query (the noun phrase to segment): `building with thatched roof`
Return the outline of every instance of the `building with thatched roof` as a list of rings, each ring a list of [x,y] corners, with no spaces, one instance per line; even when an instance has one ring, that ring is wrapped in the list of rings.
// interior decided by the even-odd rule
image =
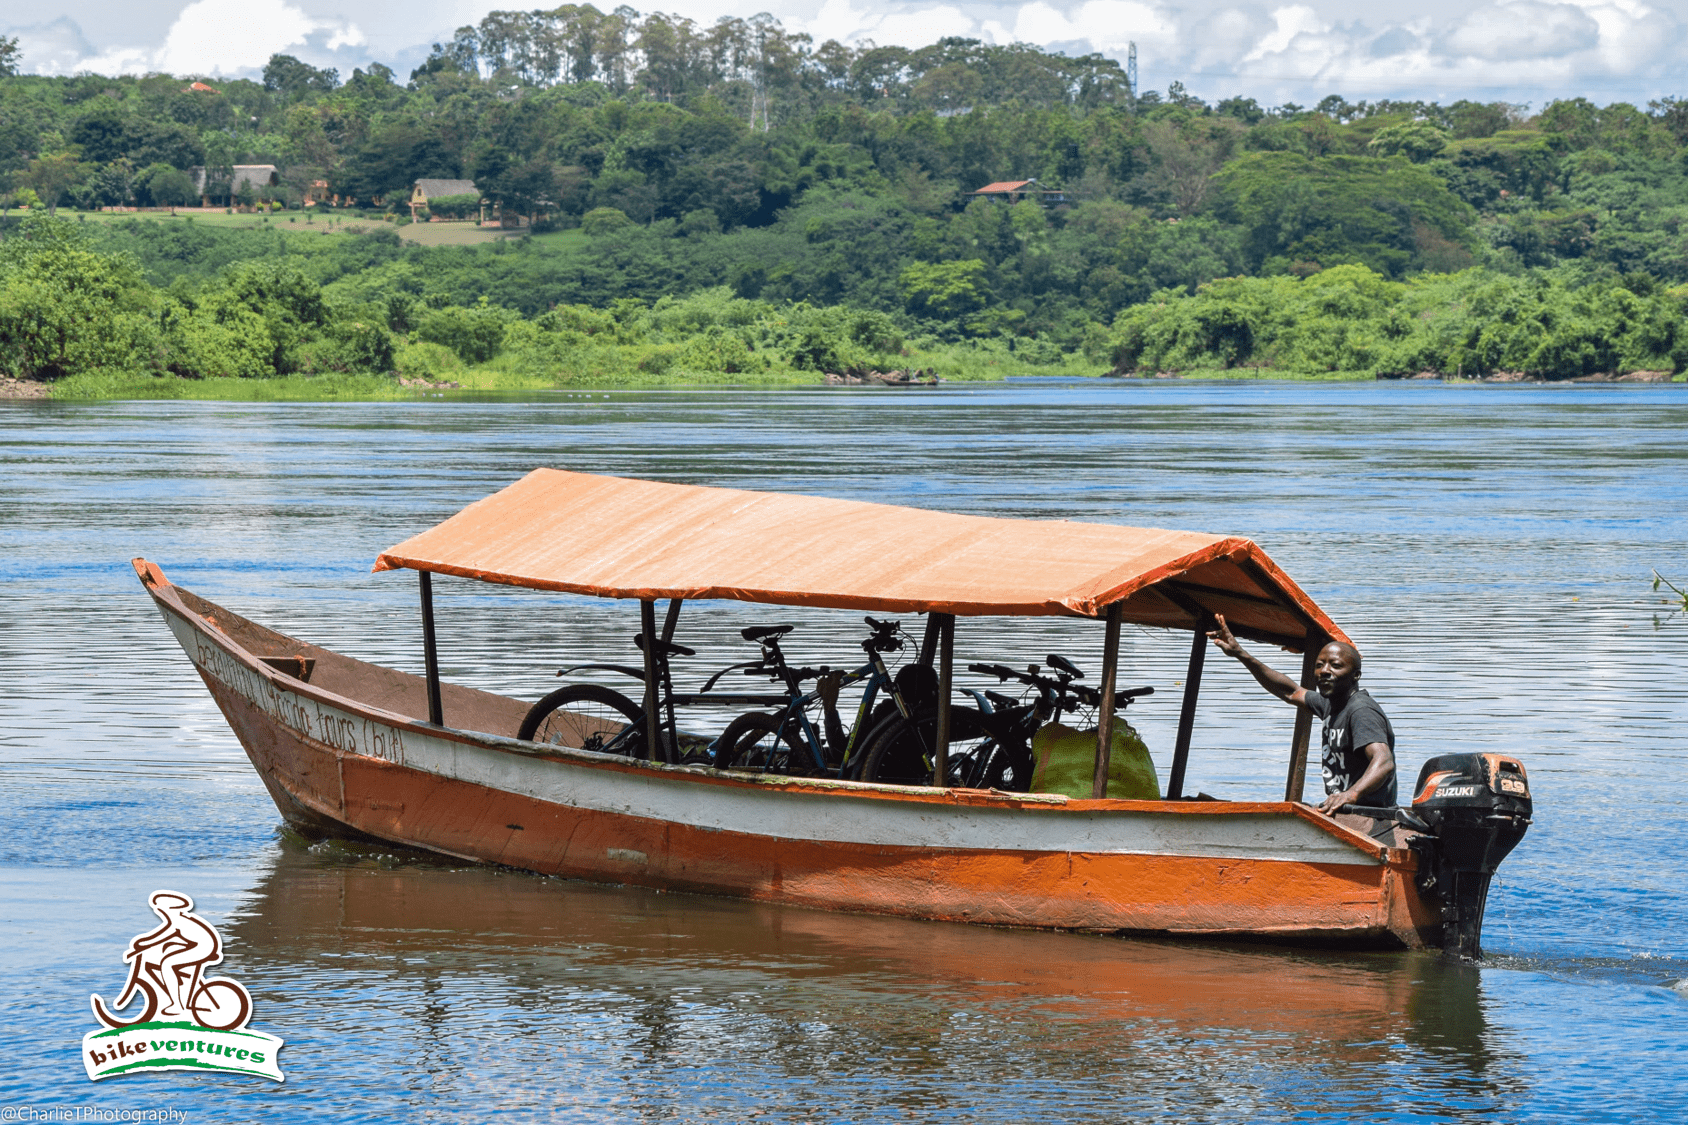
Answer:
[[[418,210],[430,206],[430,201],[451,197],[475,196],[478,200],[480,192],[472,180],[464,179],[421,178],[414,181],[413,191],[409,201],[413,220],[416,219]]]
[[[227,187],[227,194],[231,200],[244,189],[250,189],[255,196],[266,197],[271,189],[279,184],[279,171],[274,164],[257,165],[233,165],[231,179]],[[202,196],[202,206],[209,206],[209,187],[207,183],[206,170],[202,167],[197,167],[192,170],[196,191]]]

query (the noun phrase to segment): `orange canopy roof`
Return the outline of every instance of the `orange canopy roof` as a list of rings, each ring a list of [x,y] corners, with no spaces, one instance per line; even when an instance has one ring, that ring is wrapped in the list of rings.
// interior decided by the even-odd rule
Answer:
[[[1206,534],[1065,521],[989,518],[827,498],[686,485],[538,469],[510,486],[378,556],[374,571],[407,568],[518,586],[618,598],[730,599],[761,603],[901,612],[939,611],[960,615],[1102,615],[1113,602],[1123,602],[1124,620],[1148,626],[1198,628],[1211,612],[1223,613],[1236,633],[1302,650],[1310,639],[1347,638],[1252,541]]]

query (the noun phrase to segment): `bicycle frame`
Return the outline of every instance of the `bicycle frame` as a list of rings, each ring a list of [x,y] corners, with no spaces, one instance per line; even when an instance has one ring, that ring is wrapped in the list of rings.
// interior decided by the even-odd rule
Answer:
[[[121,1012],[129,1006],[137,992],[149,997],[154,1009],[162,1007],[172,1000],[174,993],[160,971],[162,966],[154,961],[150,963],[133,951],[124,958],[130,962],[130,971],[124,987],[113,1005],[112,1011]],[[174,969],[187,997],[187,1011],[195,1013],[206,984],[204,976],[205,962],[191,964],[185,979],[181,978],[182,968]]]
[[[700,692],[675,692],[672,676],[670,654],[693,655],[692,651],[669,640],[677,613],[671,609],[653,658],[659,746],[650,749],[652,759],[676,762],[682,758],[676,708],[700,705],[733,705],[775,708],[780,731],[790,730],[791,741],[799,741],[821,775],[835,772],[827,765],[826,740],[807,712],[821,697],[819,690],[803,691],[802,682],[828,673],[829,669],[793,668],[787,664],[778,639],[789,627],[755,638],[763,647],[760,659],[727,666],[709,678]],[[844,738],[837,773],[841,777],[853,760],[868,732],[865,728],[881,691],[888,691],[902,718],[913,714],[884,658],[883,649],[900,649],[897,623],[870,620],[874,633],[861,643],[868,660],[856,669],[841,674],[840,688],[867,682],[848,735]],[[786,687],[783,695],[710,691],[723,675],[740,668],[747,674],[767,673]],[[595,662],[568,666],[557,673],[558,677],[585,670],[614,672],[644,684],[646,670],[628,665]],[[634,722],[594,749],[607,753],[624,753],[644,734],[645,726]],[[703,749],[713,760],[721,750],[718,738]],[[829,708],[829,722],[836,722],[836,708]]]
[[[778,635],[762,638],[763,659],[748,664],[774,676],[785,684],[788,694],[778,702],[777,729],[784,731],[792,722],[815,767],[823,775],[835,772],[826,761],[825,742],[807,711],[818,701],[823,702],[819,690],[803,691],[801,681],[830,673],[826,668],[790,668],[779,645]],[[875,633],[861,643],[868,661],[856,669],[841,674],[840,689],[867,681],[849,732],[844,741],[835,775],[844,777],[867,732],[867,722],[881,689],[888,691],[901,716],[907,719],[913,712],[897,686],[880,646],[901,630],[895,623],[875,622],[869,618]]]
[[[839,689],[868,680],[846,743],[838,770],[840,775],[848,765],[862,735],[862,729],[880,689],[890,685],[901,710],[905,707],[895,689],[889,672],[880,657],[844,675]],[[829,772],[822,738],[808,714],[808,709],[821,699],[818,690],[805,692],[793,687],[790,695],[781,701],[783,706],[777,717],[781,728],[795,719],[804,744],[817,768],[823,773]]]
[[[669,659],[666,653],[660,651],[656,660],[658,689],[659,735],[664,741],[663,758],[669,761],[672,752],[677,752],[679,741],[675,707],[706,705],[771,707],[784,705],[788,700],[785,696],[748,693],[713,693],[708,690],[725,672],[744,665],[733,665],[712,677],[701,692],[678,692],[674,691]],[[610,671],[644,683],[644,670],[626,665],[599,663],[588,663],[566,667],[556,674],[560,677],[581,670]],[[643,736],[643,727],[631,725],[597,748],[603,753],[622,753],[626,742]]]

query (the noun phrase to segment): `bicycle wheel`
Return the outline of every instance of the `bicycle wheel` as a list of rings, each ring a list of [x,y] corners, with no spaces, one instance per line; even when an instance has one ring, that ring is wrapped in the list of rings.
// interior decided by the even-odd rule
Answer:
[[[1025,793],[1029,788],[1033,764],[1029,748],[1021,742],[1010,745],[991,740],[983,749],[979,756],[971,760],[970,772],[966,784],[973,787]]]
[[[715,768],[787,773],[801,751],[798,744],[783,730],[781,715],[752,712],[737,716],[728,726],[716,743]]]
[[[108,1012],[101,997],[96,994],[91,997],[91,1006],[94,1014],[100,1022],[113,1029],[121,1029],[149,1021],[156,1015],[159,1007],[158,996],[152,985],[144,979],[136,979],[135,984],[136,989],[145,1000],[135,1018],[125,1020],[117,1018]]]
[[[638,758],[646,758],[643,708],[613,689],[595,684],[571,684],[549,693],[530,709],[518,732],[517,738],[553,745],[626,755]]]
[[[225,978],[212,978],[204,981],[195,996],[191,1009],[193,1020],[202,1027],[212,1030],[233,1030],[244,1026],[251,1014],[252,1006],[250,996],[241,984]]]
[[[859,776],[862,781],[906,785],[932,785],[937,719],[933,712],[924,712],[911,718],[896,717],[883,724],[870,737]],[[994,745],[980,712],[972,708],[952,707],[950,714],[950,735],[948,785],[965,784],[970,764],[978,755],[989,753]]]

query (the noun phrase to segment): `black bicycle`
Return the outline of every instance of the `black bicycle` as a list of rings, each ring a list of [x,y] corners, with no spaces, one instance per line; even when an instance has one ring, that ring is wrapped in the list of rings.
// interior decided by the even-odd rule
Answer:
[[[999,664],[970,664],[969,671],[1025,685],[1028,691],[1020,699],[993,691],[969,691],[978,707],[951,707],[945,786],[1026,792],[1029,788],[1034,767],[1030,742],[1042,726],[1081,709],[1100,707],[1101,691],[1075,682],[1085,674],[1065,658],[1052,653],[1045,659],[1053,675],[1034,664],[1024,672]],[[934,706],[913,716],[884,724],[866,747],[857,776],[864,781],[911,785],[933,785],[937,738],[937,718]],[[1124,710],[1134,699],[1153,694],[1152,686],[1115,692],[1115,711]]]
[[[695,650],[658,636],[652,663],[656,671],[659,747],[652,755],[643,705],[605,684],[570,683],[542,697],[527,713],[517,733],[518,739],[678,764],[711,764],[726,736],[711,740],[680,731],[676,716],[677,708],[699,705],[769,707],[784,705],[786,696],[755,693],[713,692],[713,688],[728,672],[752,667],[757,661],[739,663],[720,670],[697,692],[675,692],[670,661],[675,656],[695,656]],[[587,663],[560,669],[558,677],[585,671],[608,671],[645,683],[644,668],[611,663]],[[644,652],[644,635],[634,635],[635,647]]]
[[[903,650],[905,642],[899,622],[879,620],[865,617],[871,633],[860,643],[867,661],[851,671],[789,665],[779,643],[795,626],[787,625],[746,628],[740,635],[762,647],[761,657],[744,668],[745,675],[767,676],[786,688],[782,704],[776,712],[749,712],[736,718],[717,741],[714,764],[718,767],[813,776],[837,776],[847,770],[869,733],[888,718],[911,716],[926,696],[920,685],[929,677],[935,690],[935,674],[921,664],[912,664],[893,674],[886,661],[886,654]],[[846,732],[836,707],[840,690],[864,683],[855,720]],[[811,713],[819,703],[823,730],[818,730]],[[807,692],[802,685],[812,680],[816,686]],[[878,699],[883,690],[890,698]]]

